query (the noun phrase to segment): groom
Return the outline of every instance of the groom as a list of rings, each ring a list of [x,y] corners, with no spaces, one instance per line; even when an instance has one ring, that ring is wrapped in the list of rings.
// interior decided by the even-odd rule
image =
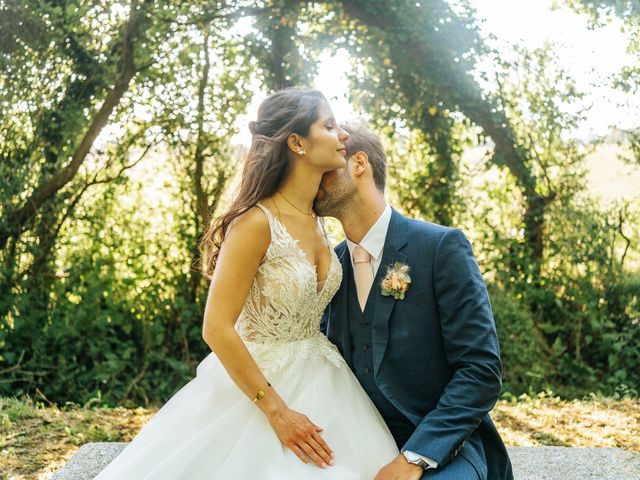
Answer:
[[[488,414],[495,404],[501,389],[501,365],[497,337],[488,294],[469,242],[461,230],[405,217],[389,206],[384,197],[387,159],[379,138],[364,126],[347,126],[347,166],[325,175],[315,202],[318,215],[335,217],[341,222],[347,238],[335,248],[343,268],[343,281],[323,320],[322,330],[338,348],[386,422],[402,453],[378,473],[376,480],[399,479],[513,479],[511,465],[504,445]]]

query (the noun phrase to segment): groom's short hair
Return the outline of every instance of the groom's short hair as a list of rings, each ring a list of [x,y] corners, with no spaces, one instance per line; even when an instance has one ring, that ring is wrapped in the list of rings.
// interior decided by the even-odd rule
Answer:
[[[350,136],[345,145],[348,159],[358,152],[362,151],[367,154],[372,169],[374,181],[376,186],[380,192],[384,192],[387,174],[387,157],[382,144],[378,135],[362,123],[359,122],[355,123],[349,123],[341,126]]]

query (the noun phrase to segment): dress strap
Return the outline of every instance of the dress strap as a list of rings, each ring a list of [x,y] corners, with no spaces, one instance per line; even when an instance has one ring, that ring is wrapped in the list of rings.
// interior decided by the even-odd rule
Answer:
[[[262,203],[258,202],[255,205],[261,209],[267,218],[270,226],[270,230],[272,235],[273,235],[275,230],[276,230],[276,224],[275,219],[273,215]]]
[[[258,202],[256,204],[257,208],[258,207],[264,212],[268,219],[270,224],[271,224],[273,218],[271,213],[262,203]]]
[[[257,201],[256,206],[261,209],[267,218],[269,225],[270,232],[271,238],[269,246],[261,262],[265,261],[269,256],[269,252],[272,248],[274,241],[274,237],[276,234],[276,223],[274,218],[272,214],[264,205]]]
[[[284,225],[270,210],[261,203],[257,202],[256,204],[264,213],[269,221],[270,229],[272,236],[272,243],[276,238],[280,239],[290,236]]]

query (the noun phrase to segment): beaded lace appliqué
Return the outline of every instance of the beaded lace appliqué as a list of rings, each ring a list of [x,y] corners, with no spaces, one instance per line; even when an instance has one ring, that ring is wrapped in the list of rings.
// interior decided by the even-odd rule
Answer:
[[[342,270],[335,252],[330,247],[331,259],[326,279],[320,284],[317,280],[316,268],[310,264],[298,243],[287,231],[282,223],[277,219],[263,205],[258,204],[268,218],[271,234],[271,242],[255,277],[245,304],[235,327],[264,373],[271,373],[295,362],[304,361],[317,356],[323,356],[339,367],[346,365],[337,349],[320,331],[320,323],[324,310],[339,287],[342,279]]]

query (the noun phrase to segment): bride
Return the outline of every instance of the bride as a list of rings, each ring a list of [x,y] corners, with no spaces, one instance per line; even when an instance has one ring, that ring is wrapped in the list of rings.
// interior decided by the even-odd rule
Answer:
[[[324,96],[316,90],[289,89],[272,94],[259,107],[257,122],[251,122],[252,143],[245,162],[240,188],[228,210],[210,228],[201,241],[203,250],[214,250],[206,265],[211,282],[204,315],[203,338],[213,351],[198,365],[196,377],[180,389],[149,421],[121,454],[96,477],[100,480],[113,479],[333,479],[370,479],[399,452],[385,423],[335,347],[319,332],[322,313],[341,284],[342,268],[311,206],[324,173],[345,166],[347,133],[339,127]]]

